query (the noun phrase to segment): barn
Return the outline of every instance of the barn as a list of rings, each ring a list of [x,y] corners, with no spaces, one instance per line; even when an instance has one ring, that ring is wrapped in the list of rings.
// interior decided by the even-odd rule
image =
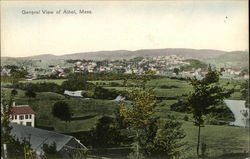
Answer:
[[[69,158],[70,153],[72,153],[72,150],[77,149],[82,149],[87,150],[87,149],[79,140],[72,136],[62,134],[55,132],[37,128],[21,125],[14,123],[10,123],[11,127],[12,125],[11,135],[15,137],[21,141],[24,139],[30,142],[31,146],[32,149],[36,150],[37,155],[39,155],[43,154],[43,152],[42,148],[43,144],[47,144],[50,145],[54,143],[56,144],[56,149],[65,159]]]

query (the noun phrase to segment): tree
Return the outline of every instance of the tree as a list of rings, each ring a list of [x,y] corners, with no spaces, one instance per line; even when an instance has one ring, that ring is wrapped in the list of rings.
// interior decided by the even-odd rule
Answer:
[[[65,121],[65,123],[69,122],[71,120],[71,116],[72,114],[68,104],[66,102],[62,101],[59,101],[55,103],[52,109],[52,115],[55,117],[60,119],[61,120]]]
[[[16,83],[23,78],[25,78],[26,75],[28,75],[28,72],[23,70],[11,70],[11,74],[9,78],[9,79],[12,84]]]
[[[151,76],[155,73],[151,71],[148,71],[146,75],[142,76],[137,76],[133,73],[132,80],[130,80],[130,85],[132,85],[135,87],[132,87],[130,93],[129,91],[128,98],[132,101],[131,105],[126,105],[122,102],[120,109],[120,115],[122,116],[129,127],[135,130],[136,136],[134,140],[135,140],[135,153],[136,159],[139,159],[142,154],[140,152],[139,138],[141,133],[142,133],[150,122],[149,118],[153,112],[153,109],[156,105],[155,96],[152,88],[146,88],[146,84],[151,78]],[[127,80],[123,83],[126,85],[128,84],[128,80]]]
[[[183,146],[186,144],[180,141],[186,136],[183,129],[181,128],[182,124],[176,120],[173,116],[170,116],[166,121],[162,121],[158,127],[152,143],[150,147],[150,157],[165,158],[173,158],[180,155],[183,150]]]
[[[97,99],[114,99],[119,95],[116,90],[112,89],[111,90],[103,88],[103,87],[98,86],[98,88],[97,86],[94,90],[94,94],[93,97]]]
[[[8,147],[6,145],[10,144],[12,140],[11,131],[12,127],[9,125],[10,121],[10,118],[12,106],[14,95],[11,95],[8,99],[8,97],[2,89],[1,91],[1,142],[2,144],[3,142],[4,147]],[[6,158],[7,156],[7,150],[4,152],[5,156]],[[2,148],[0,149],[2,150],[4,148]],[[2,145],[1,143],[1,147],[2,147]]]
[[[178,75],[180,70],[178,68],[174,68],[173,72],[177,75]]]
[[[245,101],[245,106],[249,108],[250,107],[249,104],[249,80],[245,80],[241,85],[241,96],[246,102]]]
[[[31,98],[35,98],[36,96],[36,94],[33,90],[29,89],[25,92],[25,96]]]
[[[30,142],[25,139],[24,138],[22,143],[24,148],[24,159],[36,159],[36,151],[32,149],[31,150],[31,146]]]
[[[14,102],[15,93],[11,93],[10,96],[6,95],[4,90],[1,90],[1,154],[5,154],[4,157],[6,156],[11,158],[12,157],[14,157],[19,156],[24,157],[23,145],[19,140],[14,138],[11,134],[12,127],[10,125],[10,118],[12,106],[13,100]],[[4,147],[6,147],[6,150],[4,150]],[[8,156],[7,155],[8,153]]]
[[[16,96],[18,93],[19,92],[15,89],[14,88],[11,92],[12,97],[13,96]]]
[[[98,147],[102,147],[113,146],[118,144],[122,141],[122,137],[120,133],[120,128],[119,130],[118,124],[115,119],[115,118],[110,117],[106,116],[103,116],[103,117],[99,119],[97,124],[94,130],[93,131],[93,137],[95,141],[94,140],[95,145],[93,146]]]
[[[87,82],[87,80],[85,76],[81,76],[76,74],[77,75],[74,75],[70,76],[68,80],[64,81],[61,86],[62,89],[65,90],[73,91],[82,90],[90,90],[94,88],[94,84]]]
[[[71,154],[70,159],[86,159],[87,157],[88,150],[86,149],[80,148],[76,148],[75,150],[74,148],[72,155]]]
[[[45,143],[42,145],[42,148],[45,154],[55,154],[57,152],[56,149],[56,143],[54,142],[50,145],[49,145]]]
[[[222,73],[215,70],[213,70],[209,65],[208,72],[203,79],[189,78],[189,80],[188,80],[193,87],[193,90],[188,97],[188,103],[191,107],[191,111],[193,115],[195,127],[196,125],[198,128],[197,155],[199,159],[200,139],[200,135],[201,127],[204,126],[204,121],[203,116],[213,111],[214,106],[222,102],[224,98],[229,97],[233,91],[234,90],[227,90],[223,88],[219,85],[219,78],[221,74]]]
[[[49,144],[44,143],[42,146],[42,151],[43,149],[44,153],[43,157],[46,158],[55,158],[53,159],[57,158],[61,158],[60,154],[57,152],[56,148],[56,144],[54,141],[53,143],[49,145]]]

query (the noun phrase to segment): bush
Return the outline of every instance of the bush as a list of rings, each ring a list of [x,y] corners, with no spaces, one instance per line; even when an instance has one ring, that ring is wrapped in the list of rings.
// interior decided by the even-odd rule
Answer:
[[[187,115],[185,115],[183,119],[183,120],[188,121],[189,119]]]
[[[25,93],[25,96],[31,98],[35,98],[36,97],[36,93],[35,92],[31,90],[27,90]]]
[[[177,100],[179,101],[175,103],[170,106],[170,110],[172,111],[183,112],[190,112],[191,110],[191,109],[187,103],[187,98],[185,97],[182,98]]]
[[[100,87],[96,87],[94,91],[94,95],[93,98],[100,99],[107,99],[111,100],[114,99],[119,95],[117,91],[113,89],[111,90]]]
[[[62,157],[56,150],[56,143],[54,142],[50,145],[46,144],[46,143],[42,145],[42,148],[44,152],[44,154],[43,158],[46,159],[51,159],[49,158],[53,159],[51,158],[56,159],[60,159]]]
[[[35,92],[50,92],[61,93],[62,91],[61,86],[55,83],[51,82],[44,82],[40,83],[17,83],[12,86],[14,88],[15,88],[23,90],[31,90]]]
[[[112,87],[121,87],[122,85],[116,82],[111,82],[110,85]]]
[[[66,81],[63,82],[61,86],[62,90],[76,91],[79,90],[90,90],[94,88],[96,86],[93,84],[88,82],[84,79],[79,78],[81,79],[75,78],[77,79],[70,79]]]
[[[167,85],[163,85],[161,86],[160,87],[160,88],[165,89],[178,88],[180,87],[172,85],[171,86]]]
[[[54,143],[50,145],[46,144],[43,144],[42,148],[45,154],[55,154],[57,152],[56,149],[56,144],[54,141]]]

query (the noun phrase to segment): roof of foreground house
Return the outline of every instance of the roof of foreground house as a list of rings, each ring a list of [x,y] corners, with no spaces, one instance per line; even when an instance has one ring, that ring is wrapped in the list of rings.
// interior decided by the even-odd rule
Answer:
[[[12,127],[11,134],[20,140],[24,139],[24,138],[31,143],[31,148],[41,152],[43,151],[42,148],[43,144],[47,144],[50,145],[54,143],[55,141],[56,145],[56,150],[59,151],[72,139],[75,139],[82,147],[86,148],[85,146],[81,144],[79,140],[76,139],[72,136],[62,134],[55,132],[42,129],[25,126],[14,123],[10,123],[10,124]]]

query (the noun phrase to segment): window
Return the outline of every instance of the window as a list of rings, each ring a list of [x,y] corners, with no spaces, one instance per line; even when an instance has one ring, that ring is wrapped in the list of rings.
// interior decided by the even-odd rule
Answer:
[[[29,117],[29,115],[25,115],[25,119],[28,119]]]
[[[17,119],[17,115],[14,115],[14,119],[16,120]]]
[[[19,117],[19,120],[23,120],[24,118],[23,114],[22,116],[21,114]]]
[[[13,115],[10,115],[10,119],[13,120]]]
[[[26,126],[32,126],[32,123],[30,122],[26,122]]]
[[[32,119],[32,115],[29,115],[29,118]]]

